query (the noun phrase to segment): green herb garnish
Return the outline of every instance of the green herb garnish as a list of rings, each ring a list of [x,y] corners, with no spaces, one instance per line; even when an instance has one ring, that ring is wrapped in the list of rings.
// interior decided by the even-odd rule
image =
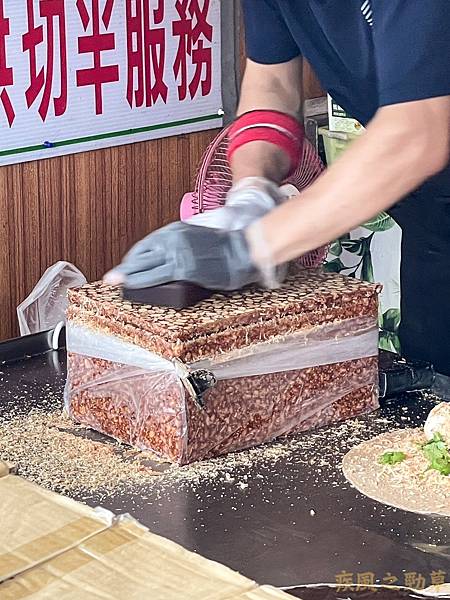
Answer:
[[[403,461],[407,458],[406,454],[400,451],[395,451],[391,452],[386,452],[380,456],[379,461],[380,464],[390,465],[394,465],[399,463]]]
[[[426,458],[429,460],[430,464],[429,469],[436,470],[445,476],[450,476],[450,453],[442,437],[439,433],[435,433],[432,440],[422,445],[422,450]]]

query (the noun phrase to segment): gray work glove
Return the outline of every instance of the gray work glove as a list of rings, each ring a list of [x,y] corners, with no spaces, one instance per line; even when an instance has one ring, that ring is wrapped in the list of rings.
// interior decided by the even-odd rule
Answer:
[[[135,289],[149,287],[175,281],[187,281],[211,290],[235,290],[261,280],[260,273],[251,260],[248,243],[244,231],[226,231],[179,222],[175,222],[152,233],[134,246],[124,258],[122,263],[112,271],[105,275],[104,281],[113,285],[122,285]]]

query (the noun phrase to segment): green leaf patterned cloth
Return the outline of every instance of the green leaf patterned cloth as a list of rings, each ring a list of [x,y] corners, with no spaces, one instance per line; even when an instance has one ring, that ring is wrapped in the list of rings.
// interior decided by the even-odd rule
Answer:
[[[380,348],[393,352],[400,353],[401,349],[398,334],[400,322],[400,249],[401,231],[392,217],[386,212],[382,212],[351,233],[346,234],[331,244],[325,270],[329,272],[338,273],[351,277],[357,277],[371,282],[375,280],[383,284],[383,291],[380,298]],[[352,142],[352,137],[345,142],[341,142],[340,151],[336,154],[327,152],[327,161],[329,165],[344,152]]]
[[[373,249],[373,243],[379,239],[374,236],[382,236],[397,225],[387,213],[382,213],[357,230],[343,236],[330,245],[328,259],[324,267],[327,272],[338,273],[351,277],[357,277],[373,283],[376,279],[374,264],[377,260],[382,261],[383,257],[379,257]],[[400,322],[400,301],[398,296],[398,302],[396,306],[381,306],[380,311],[380,348],[388,351],[400,353],[401,349],[398,334]],[[399,288],[399,281],[393,281],[387,277],[385,281],[380,281],[384,286],[395,285]]]

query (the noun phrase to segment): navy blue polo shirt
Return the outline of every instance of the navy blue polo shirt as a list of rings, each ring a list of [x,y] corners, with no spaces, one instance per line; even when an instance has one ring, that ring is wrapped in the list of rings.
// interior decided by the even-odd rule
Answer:
[[[285,62],[301,54],[311,63],[323,86],[346,111],[366,125],[378,108],[382,106],[440,96],[450,95],[450,0],[242,0],[246,32],[247,56],[257,63],[274,64]]]

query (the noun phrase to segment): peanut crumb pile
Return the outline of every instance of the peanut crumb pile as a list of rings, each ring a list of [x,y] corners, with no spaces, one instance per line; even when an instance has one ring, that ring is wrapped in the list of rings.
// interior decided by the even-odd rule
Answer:
[[[108,441],[98,441],[87,438],[85,428],[76,425],[59,411],[51,412],[33,411],[27,415],[14,417],[10,420],[0,421],[0,458],[15,465],[20,475],[46,488],[65,494],[70,494],[82,492],[91,493],[101,492],[105,493],[120,492],[131,486],[146,483],[160,473],[142,463],[147,455]]]
[[[333,488],[342,486],[341,458],[355,445],[398,426],[392,417],[380,417],[378,411],[362,418],[351,419],[333,426],[302,434],[239,452],[181,467],[168,464],[149,452],[142,452],[121,444],[76,424],[54,407],[60,405],[60,396],[45,388],[46,401],[41,401],[41,408],[24,415],[14,415],[12,403],[10,412],[0,417],[0,459],[15,466],[18,474],[48,489],[83,499],[95,497],[97,501],[136,492],[140,495],[146,489],[162,490],[171,486],[195,488],[214,481],[235,482],[241,489],[246,489],[251,477],[264,478],[267,472],[277,470],[277,463],[294,466],[304,463],[311,472],[315,484]],[[403,407],[400,419],[403,427],[417,427],[423,424],[411,415],[407,407]],[[422,393],[424,400],[435,402],[439,400],[433,395]]]
[[[16,465],[18,474],[46,488],[60,493],[88,498],[94,495],[99,499],[117,496],[156,485],[162,489],[172,485],[194,487],[208,481],[232,479],[235,471],[263,473],[281,461],[287,464],[304,463],[317,474],[318,480],[333,487],[343,485],[340,476],[340,457],[351,447],[381,431],[389,430],[393,424],[389,419],[380,418],[376,413],[363,419],[352,419],[332,427],[288,438],[240,452],[182,467],[167,464],[148,452],[141,452],[101,436],[97,436],[82,426],[76,425],[59,411],[32,410],[28,415],[0,419],[0,459]],[[244,488],[248,483],[247,477],[239,475],[239,485]]]

